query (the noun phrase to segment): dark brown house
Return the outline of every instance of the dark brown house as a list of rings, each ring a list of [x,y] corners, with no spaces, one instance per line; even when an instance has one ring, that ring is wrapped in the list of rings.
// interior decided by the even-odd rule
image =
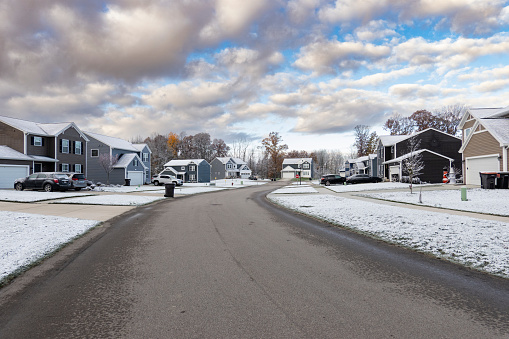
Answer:
[[[73,122],[67,123],[44,124],[13,118],[0,116],[0,147],[0,173],[0,188],[11,188],[15,179],[35,172],[46,171],[57,171],[86,173],[86,150],[88,139]]]
[[[404,175],[402,165],[403,160],[408,157],[410,142],[410,138],[415,137],[420,144],[419,148],[424,164],[424,169],[419,177],[422,181],[434,183],[442,182],[443,174],[443,168],[446,167],[449,171],[450,167],[461,168],[461,155],[458,153],[461,146],[461,139],[454,136],[432,128],[430,128],[410,135],[392,135],[380,136],[380,138],[377,150],[379,176],[387,180],[400,180]]]

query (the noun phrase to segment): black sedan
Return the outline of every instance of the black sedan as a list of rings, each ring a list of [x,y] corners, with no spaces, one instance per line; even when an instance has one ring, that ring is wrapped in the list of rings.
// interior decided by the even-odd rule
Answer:
[[[55,190],[65,191],[71,188],[71,183],[69,178],[67,174],[58,172],[38,172],[40,173],[35,173],[27,177],[15,180],[14,185],[15,190],[20,191],[27,189],[41,189],[47,192],[51,192]]]
[[[321,177],[320,184],[322,184],[326,186],[328,186],[332,184],[343,184],[345,181],[345,177],[335,174],[326,174],[328,175],[324,175]]]
[[[367,183],[375,183],[380,182],[383,180],[381,179],[382,178],[369,176],[368,174],[358,174],[350,176],[346,179],[346,183],[348,184]]]

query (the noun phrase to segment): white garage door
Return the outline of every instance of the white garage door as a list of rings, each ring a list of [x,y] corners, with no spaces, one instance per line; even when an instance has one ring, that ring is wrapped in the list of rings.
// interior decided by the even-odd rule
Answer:
[[[29,175],[29,165],[0,165],[0,188],[13,188],[14,180],[20,178],[25,177]]]
[[[497,154],[494,156],[486,157],[469,159],[468,157],[466,160],[466,183],[474,185],[481,185],[480,177],[479,172],[492,171],[499,171],[500,167]]]
[[[285,171],[283,172],[282,173],[282,178],[286,178],[290,179],[295,177],[295,172]]]
[[[131,179],[130,184],[131,185],[133,186],[138,185],[143,185],[144,181],[143,180],[144,172],[130,171],[128,171],[128,179]]]

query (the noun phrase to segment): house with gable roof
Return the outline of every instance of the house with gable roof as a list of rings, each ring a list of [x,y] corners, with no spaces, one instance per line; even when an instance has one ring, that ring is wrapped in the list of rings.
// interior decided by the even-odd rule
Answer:
[[[345,162],[345,176],[347,177],[356,174],[367,174],[371,176],[378,176],[378,168],[377,163],[378,159],[377,154],[369,154],[369,155],[353,159],[347,159]]]
[[[508,149],[509,145],[509,106],[504,108],[472,108],[466,110],[460,122],[458,127],[462,132],[462,145],[459,151],[462,157],[462,164],[465,184],[469,184],[480,185],[480,177],[479,172],[492,171],[508,171],[509,165]]]
[[[310,179],[314,177],[313,158],[287,158],[283,160],[281,174],[281,178],[296,178],[298,175],[306,179]]]
[[[211,174],[211,165],[204,159],[175,159],[171,160],[164,165],[165,171],[171,171],[175,177],[181,179],[185,182],[191,182],[206,183],[210,182]]]
[[[424,165],[424,169],[419,177],[423,182],[437,183],[442,182],[444,166],[448,171],[452,167],[459,168],[461,164],[461,157],[458,152],[461,147],[461,139],[457,137],[438,130],[433,128],[428,129],[414,133],[410,135],[390,135],[380,136],[377,148],[378,166],[378,176],[386,180],[395,181],[399,181],[405,174],[403,168],[403,160],[409,157],[409,148],[412,137],[416,138],[419,143],[420,141],[419,149]]]
[[[108,174],[99,162],[100,157],[103,153],[111,158],[118,157],[118,160],[114,166],[112,171],[109,175],[109,183],[123,185],[129,179],[131,185],[140,185],[151,182],[145,178],[150,177],[150,166],[145,165],[140,156],[141,153],[139,147],[135,147],[132,143],[123,139],[112,137],[90,132],[84,132],[89,139],[87,156],[88,166],[87,179],[97,182],[108,183]]]
[[[36,172],[47,171],[77,172],[86,174],[87,166],[86,152],[88,139],[84,133],[72,122],[58,123],[39,123],[15,118],[0,116],[0,188],[12,188],[14,180]]]
[[[227,157],[217,157],[211,161],[211,180],[230,178],[240,178],[247,179],[252,175],[252,171],[249,167],[246,162],[241,159],[237,158]]]
[[[146,166],[147,170],[145,174],[144,183],[146,184],[150,184],[151,182],[152,175],[151,170],[151,158],[152,152],[146,143],[138,143],[133,145],[138,151],[138,155],[140,156],[142,163]]]

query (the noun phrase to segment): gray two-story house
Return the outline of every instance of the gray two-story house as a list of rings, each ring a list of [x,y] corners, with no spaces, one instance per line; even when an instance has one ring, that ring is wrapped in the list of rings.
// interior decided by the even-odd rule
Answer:
[[[86,154],[88,138],[73,122],[61,123],[39,123],[13,118],[0,116],[0,146],[4,146],[0,150],[0,176],[2,180],[0,187],[5,188],[12,187],[14,180],[32,173],[44,171],[56,171],[86,173],[87,165],[87,159]]]
[[[313,158],[287,158],[283,160],[281,175],[281,178],[295,178],[298,176],[304,179],[310,179],[314,177],[314,173]]]
[[[217,157],[211,161],[211,179],[213,180],[231,178],[238,178],[247,179],[252,175],[252,171],[249,167],[246,162],[241,159],[237,158],[227,157]]]
[[[164,165],[165,170],[171,171],[177,178],[181,179],[185,182],[191,182],[206,183],[210,182],[211,176],[211,165],[204,159],[175,159],[170,161]]]
[[[150,167],[147,167],[140,157],[140,150],[131,143],[123,139],[112,137],[90,132],[84,132],[89,139],[87,156],[88,162],[88,166],[87,179],[97,182],[113,184],[125,184],[128,178],[131,185],[141,185],[147,183],[147,178],[150,177]],[[113,160],[113,164],[110,174],[100,162],[104,158]]]

